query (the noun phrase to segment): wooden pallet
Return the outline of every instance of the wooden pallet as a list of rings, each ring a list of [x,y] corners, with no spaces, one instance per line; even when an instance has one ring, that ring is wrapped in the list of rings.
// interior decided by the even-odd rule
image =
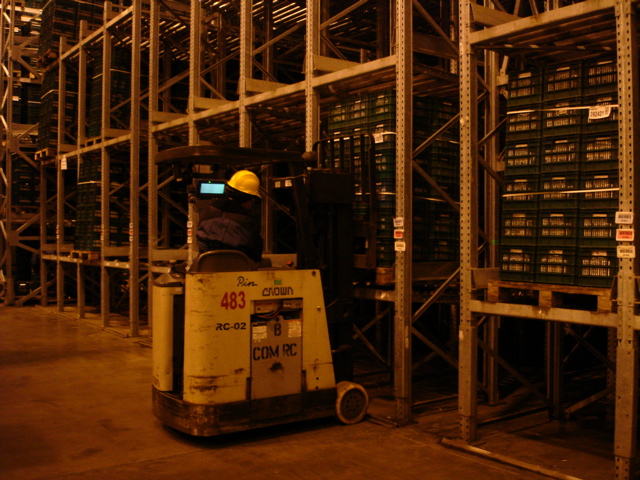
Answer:
[[[71,253],[71,257],[89,261],[94,261],[99,260],[100,256],[100,252],[90,251],[72,250]]]
[[[96,136],[98,137],[93,137],[85,140],[85,146],[92,146],[102,141],[102,137],[100,136]]]
[[[487,296],[487,302],[519,304],[530,304],[544,308],[564,308],[580,310],[587,310],[601,312],[608,312],[612,311],[611,290],[607,288],[585,287],[580,286],[545,284],[503,281],[494,281],[488,283]]]
[[[40,150],[35,153],[35,159],[39,161],[45,160],[56,156],[56,150],[53,148],[45,148],[47,149]]]
[[[47,66],[57,60],[59,56],[59,51],[55,49],[47,49],[37,60],[37,66],[43,68]]]

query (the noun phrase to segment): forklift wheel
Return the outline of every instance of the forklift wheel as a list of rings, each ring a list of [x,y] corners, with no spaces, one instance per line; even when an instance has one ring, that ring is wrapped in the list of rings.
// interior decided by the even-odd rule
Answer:
[[[368,406],[368,396],[365,389],[360,385],[348,381],[344,381],[337,384],[336,389],[337,389],[336,412],[339,419],[342,423],[349,425],[354,424],[362,420],[366,413]]]

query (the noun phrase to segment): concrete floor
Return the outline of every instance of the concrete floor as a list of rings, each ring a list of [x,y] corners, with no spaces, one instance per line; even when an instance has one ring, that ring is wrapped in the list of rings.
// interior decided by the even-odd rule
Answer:
[[[63,478],[68,479],[262,479],[418,479],[422,480],[459,479],[487,480],[548,478],[441,445],[440,440],[443,431],[455,432],[455,409],[442,409],[442,416],[418,417],[416,424],[402,428],[391,428],[368,419],[354,426],[343,426],[329,419],[205,439],[192,438],[164,428],[151,413],[151,349],[140,345],[140,339],[119,337],[83,322],[55,314],[40,307],[0,307],[0,479],[15,480]],[[602,459],[599,450],[591,455],[598,467],[579,461],[591,475],[583,478],[609,478],[610,466]],[[533,461],[545,457],[544,445],[531,436],[525,436],[527,453]],[[517,450],[515,428],[509,436],[488,434],[508,449]],[[571,457],[572,453],[552,444],[557,461]],[[374,400],[372,408],[381,408],[380,400]]]

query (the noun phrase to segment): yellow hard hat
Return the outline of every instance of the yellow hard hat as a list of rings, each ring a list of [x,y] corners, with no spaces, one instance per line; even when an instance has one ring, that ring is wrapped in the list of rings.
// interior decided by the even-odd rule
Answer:
[[[241,170],[234,174],[227,183],[227,185],[241,192],[255,196],[260,197],[259,189],[260,185],[260,181],[256,174],[247,170]]]

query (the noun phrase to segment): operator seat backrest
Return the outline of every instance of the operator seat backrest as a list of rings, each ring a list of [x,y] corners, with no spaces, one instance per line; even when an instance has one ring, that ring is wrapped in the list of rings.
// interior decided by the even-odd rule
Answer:
[[[257,270],[257,265],[247,255],[242,252],[234,250],[215,250],[200,254],[196,259],[189,271],[194,272],[210,273],[217,272],[237,272]]]

